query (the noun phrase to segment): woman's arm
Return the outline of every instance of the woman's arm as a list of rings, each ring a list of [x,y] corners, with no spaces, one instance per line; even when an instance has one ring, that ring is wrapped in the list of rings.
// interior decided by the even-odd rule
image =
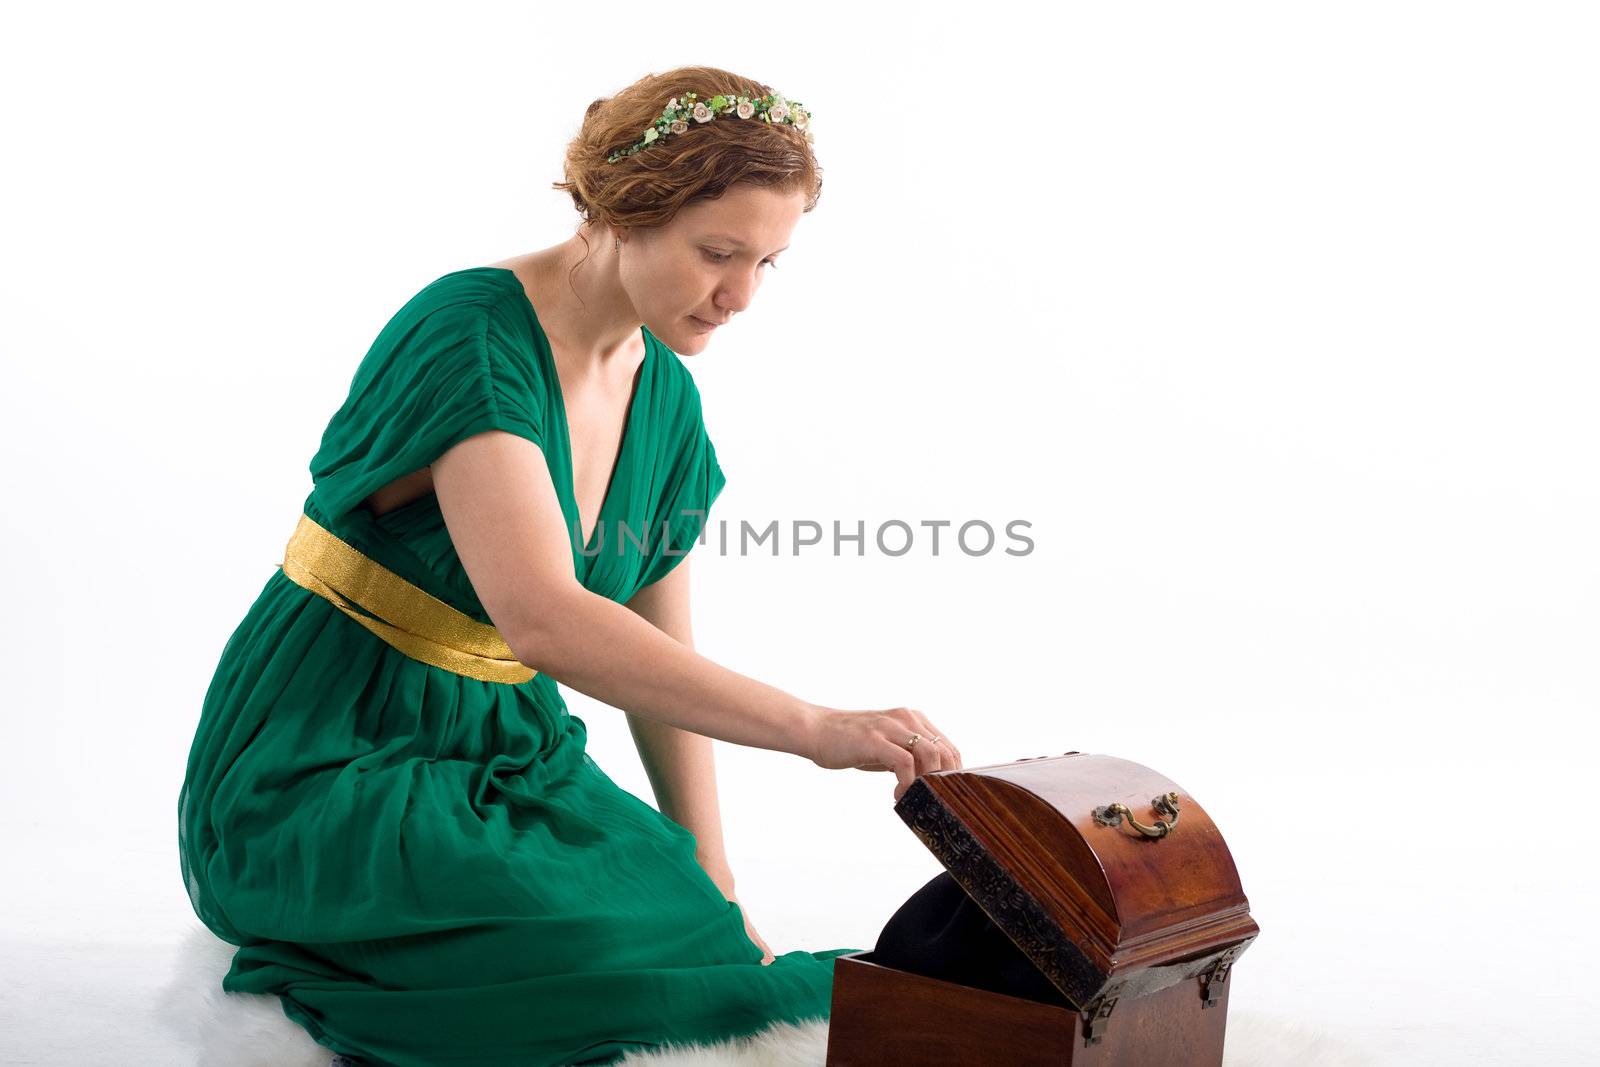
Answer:
[[[643,718],[736,744],[788,752],[813,758],[825,709],[710,661],[626,607],[582,587],[574,573],[572,541],[541,450],[529,440],[498,430],[475,435],[453,446],[432,464],[434,488],[452,543],[487,614],[520,661],[597,700]],[[872,740],[910,784],[908,755],[880,737]]]
[[[697,860],[726,894],[733,893],[733,877],[725,850],[711,738],[628,712],[626,717],[661,812],[695,835]],[[626,606],[686,647],[693,649],[690,602],[690,558],[684,558],[664,577],[636,592]]]

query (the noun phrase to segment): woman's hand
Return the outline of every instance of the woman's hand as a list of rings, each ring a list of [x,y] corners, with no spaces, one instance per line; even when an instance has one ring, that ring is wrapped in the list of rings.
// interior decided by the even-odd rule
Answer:
[[[744,918],[747,937],[762,949],[763,957],[760,962],[763,966],[773,963],[775,957],[769,947],[756,931],[741,903],[739,907]],[[738,903],[737,898],[730,896],[729,900]]]
[[[807,756],[819,766],[828,769],[854,768],[869,771],[893,771],[899,779],[893,797],[897,802],[918,775],[963,767],[960,750],[919,711],[903,707],[884,710],[855,712],[819,707],[814,712]],[[914,734],[921,734],[921,739],[908,748],[906,742]]]
[[[738,899],[731,870],[724,862],[701,860],[702,865],[727,900],[739,904],[747,935],[763,951],[762,966],[772,963],[775,957],[767,944],[756,931],[743,905]]]

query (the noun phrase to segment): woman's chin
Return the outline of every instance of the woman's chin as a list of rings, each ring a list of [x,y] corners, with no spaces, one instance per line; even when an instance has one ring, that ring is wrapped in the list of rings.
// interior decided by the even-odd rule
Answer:
[[[683,332],[683,336],[679,342],[672,345],[673,350],[683,355],[700,353],[711,343],[714,331],[710,332],[698,331],[691,327]]]

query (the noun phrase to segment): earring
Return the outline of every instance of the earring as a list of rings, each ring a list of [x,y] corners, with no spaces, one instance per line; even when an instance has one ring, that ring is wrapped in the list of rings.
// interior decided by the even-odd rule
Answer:
[[[620,251],[620,237],[615,237],[615,243],[614,248],[616,251]]]

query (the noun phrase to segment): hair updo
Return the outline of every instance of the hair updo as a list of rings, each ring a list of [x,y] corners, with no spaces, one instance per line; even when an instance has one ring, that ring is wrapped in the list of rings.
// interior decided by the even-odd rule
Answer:
[[[638,141],[647,127],[660,117],[669,100],[694,92],[702,102],[717,95],[761,97],[774,91],[764,84],[715,67],[691,66],[643,77],[612,96],[595,100],[587,109],[578,135],[568,144],[564,160],[564,181],[553,183],[555,189],[568,192],[584,221],[614,227],[648,228],[667,224],[681,209],[694,201],[719,197],[736,182],[745,182],[783,192],[797,189],[805,192],[805,213],[814,209],[822,188],[821,170],[802,131],[790,125],[721,115],[705,123],[691,122],[687,133],[666,137],[612,164],[607,156]]]

